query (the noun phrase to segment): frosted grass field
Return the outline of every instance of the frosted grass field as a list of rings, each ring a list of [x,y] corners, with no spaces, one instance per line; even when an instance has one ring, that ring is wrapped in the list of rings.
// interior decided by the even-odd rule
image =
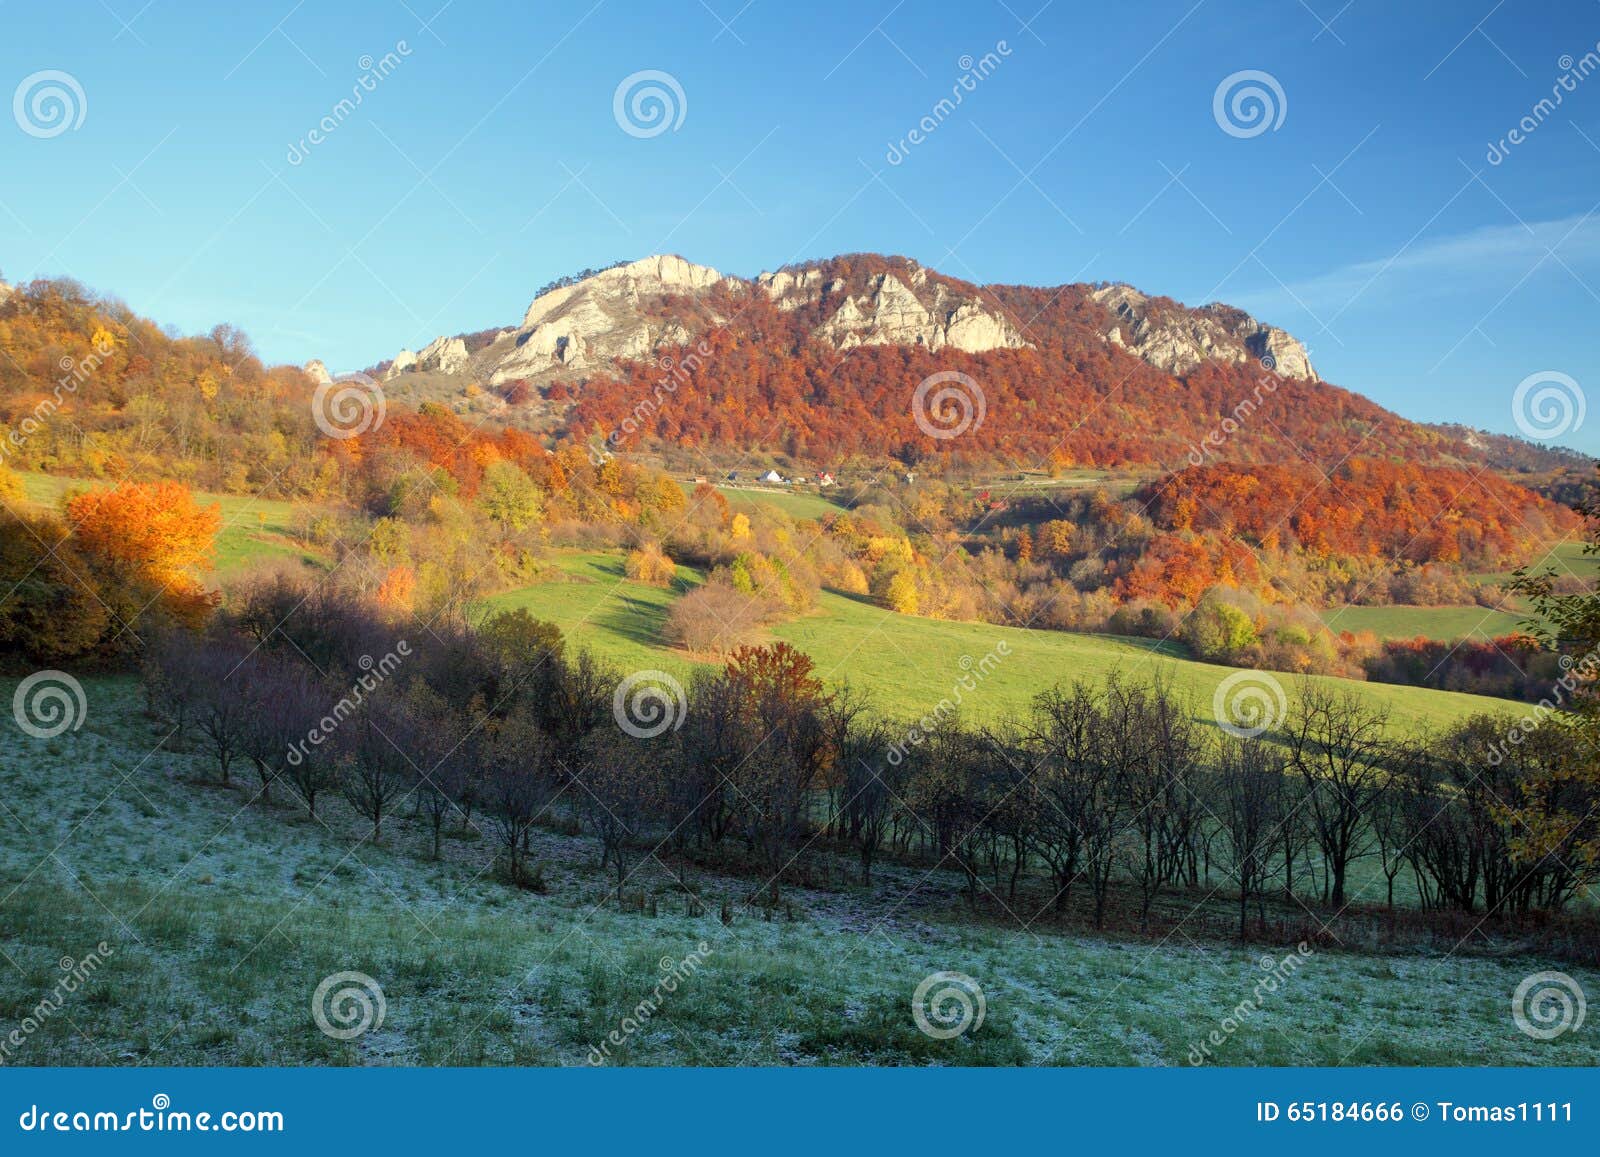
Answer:
[[[35,741],[7,724],[0,752],[0,1036],[25,1023],[60,979],[64,956],[80,961],[103,940],[110,951],[101,967],[13,1048],[8,1064],[453,1064],[581,1064],[659,985],[669,966],[706,946],[703,962],[609,1053],[609,1064],[957,1064],[1184,1065],[1206,1034],[1219,1032],[1213,1064],[1596,1064],[1600,1057],[1596,1019],[1550,1043],[1528,1038],[1512,1023],[1510,997],[1522,977],[1557,965],[1600,994],[1600,975],[1496,946],[1492,954],[1363,954],[1318,949],[1262,996],[1263,956],[1281,962],[1293,944],[1240,946],[1182,931],[1151,937],[1096,937],[1038,920],[1027,930],[1001,913],[967,917],[956,875],[891,865],[863,889],[841,861],[816,888],[789,887],[772,919],[742,905],[751,883],[674,861],[650,862],[629,884],[644,910],[619,912],[590,840],[549,830],[535,835],[547,893],[515,891],[490,874],[491,842],[459,831],[434,863],[421,825],[399,821],[376,847],[339,800],[314,822],[277,792],[270,807],[252,798],[245,776],[223,789],[203,754],[160,751],[134,682],[123,678],[85,680],[89,711],[81,731]],[[312,995],[322,978],[347,970],[368,974],[384,993],[383,1024],[351,1041],[332,1040],[312,1020]],[[919,982],[938,971],[965,973],[983,992],[982,1027],[942,1041],[917,1030],[911,1004]],[[681,878],[701,894],[701,915],[689,915]],[[1204,900],[1182,893],[1166,902],[1181,914]],[[1248,999],[1251,1014],[1224,1029]]]

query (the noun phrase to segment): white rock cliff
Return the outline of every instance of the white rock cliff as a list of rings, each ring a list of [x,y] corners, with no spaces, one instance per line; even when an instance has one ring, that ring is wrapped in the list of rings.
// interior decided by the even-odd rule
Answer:
[[[746,293],[762,292],[782,312],[809,311],[812,337],[842,351],[862,346],[919,345],[933,353],[947,348],[973,353],[1029,346],[1019,328],[989,296],[933,276],[913,262],[897,261],[893,270],[846,281],[815,267],[763,273],[748,282],[674,255],[653,255],[543,292],[529,304],[520,325],[500,331],[486,347],[472,353],[460,337],[438,337],[418,351],[400,350],[385,373],[386,381],[408,371],[440,373],[499,385],[519,378],[540,381],[604,369],[613,359],[645,360],[661,349],[688,344],[707,328],[724,322],[716,304]],[[1169,374],[1182,375],[1209,360],[1234,365],[1254,360],[1285,377],[1317,381],[1305,348],[1292,336],[1228,306],[1212,305],[1193,310],[1150,298],[1130,286],[1115,283],[1088,293],[1109,312],[1102,336]],[[1079,295],[1083,287],[1063,287]]]
[[[1105,333],[1106,339],[1162,370],[1175,375],[1187,374],[1207,360],[1236,364],[1254,361],[1284,377],[1314,381],[1319,380],[1301,343],[1286,331],[1262,324],[1241,311],[1223,305],[1208,305],[1196,310],[1177,309],[1153,310],[1150,298],[1127,284],[1113,284],[1092,292],[1092,299],[1109,308],[1115,321]]]

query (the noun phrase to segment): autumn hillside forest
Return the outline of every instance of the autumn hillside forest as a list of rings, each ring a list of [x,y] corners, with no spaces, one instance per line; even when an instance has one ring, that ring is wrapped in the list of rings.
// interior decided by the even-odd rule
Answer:
[[[693,655],[726,654],[776,619],[808,613],[823,588],[870,600],[903,614],[1058,630],[1104,632],[1177,642],[1204,659],[1538,699],[1549,663],[1520,631],[1481,631],[1420,668],[1404,632],[1363,630],[1366,608],[1481,606],[1485,621],[1511,622],[1526,609],[1494,576],[1537,561],[1579,535],[1590,472],[1582,460],[1511,439],[1416,425],[1322,381],[1276,374],[1271,359],[1201,363],[1180,376],[1163,372],[1101,336],[1108,311],[1087,288],[978,287],[923,271],[922,278],[1017,319],[1020,348],[971,353],[882,343],[837,349],[813,337],[821,305],[785,307],[732,278],[695,297],[662,292],[648,308],[677,325],[684,344],[541,381],[463,382],[454,397],[395,401],[413,376],[380,362],[372,375],[329,383],[321,369],[262,365],[245,335],[228,326],[184,339],[69,280],[21,285],[0,304],[0,420],[4,420],[11,582],[31,576],[3,611],[6,637],[28,661],[71,658],[116,665],[137,655],[129,611],[151,601],[192,625],[208,602],[195,532],[215,520],[186,496],[200,491],[290,502],[292,550],[331,566],[331,581],[402,615],[466,615],[481,597],[551,577],[550,550],[599,544],[629,551],[648,581],[671,581],[673,563],[697,567],[710,578],[672,623],[675,643]],[[756,479],[769,468],[810,488],[826,474],[818,515],[796,519],[770,503],[736,511],[711,483]],[[905,260],[855,256],[823,262],[807,275],[841,285],[909,275]],[[21,503],[17,473],[50,474],[82,492],[59,511]],[[959,373],[955,394],[917,398],[918,383]],[[53,605],[79,606],[71,629],[46,625]],[[951,438],[917,410],[970,426]],[[118,541],[118,521],[140,540]]]

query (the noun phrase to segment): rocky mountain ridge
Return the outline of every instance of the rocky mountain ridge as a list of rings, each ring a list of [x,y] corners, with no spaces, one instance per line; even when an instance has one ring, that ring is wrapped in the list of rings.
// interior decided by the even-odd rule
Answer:
[[[932,272],[907,258],[842,258],[740,278],[674,255],[656,255],[613,267],[542,293],[529,305],[519,325],[500,330],[481,348],[470,350],[462,335],[437,337],[419,351],[403,349],[381,367],[385,381],[409,373],[435,374],[497,388],[518,380],[538,385],[602,373],[617,361],[638,362],[693,343],[711,329],[737,322],[757,294],[793,320],[801,340],[809,338],[840,352],[871,346],[917,346],[934,353],[948,348],[974,354],[1033,346],[1028,319],[1002,304],[994,291]],[[1236,365],[1254,360],[1285,378],[1319,381],[1304,346],[1285,331],[1265,324],[1230,306],[1217,304],[1191,309],[1117,283],[1099,288],[1063,285],[1055,293],[1099,306],[1095,324],[1101,339],[1172,375],[1183,376],[1208,361]]]
[[[1091,293],[1094,300],[1110,308],[1118,321],[1106,334],[1108,340],[1161,369],[1181,377],[1208,360],[1240,364],[1254,359],[1281,376],[1308,381],[1319,381],[1303,345],[1284,330],[1265,325],[1242,311],[1224,304],[1210,304],[1193,310],[1160,308],[1147,296],[1127,284],[1115,283]]]

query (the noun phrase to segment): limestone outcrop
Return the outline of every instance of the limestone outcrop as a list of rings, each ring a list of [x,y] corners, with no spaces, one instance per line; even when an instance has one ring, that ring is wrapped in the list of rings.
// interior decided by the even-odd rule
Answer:
[[[1191,311],[1166,300],[1150,298],[1127,284],[1113,284],[1093,291],[1092,298],[1109,309],[1112,318],[1105,332],[1106,339],[1174,376],[1186,374],[1208,360],[1236,364],[1254,361],[1284,377],[1313,381],[1319,380],[1303,345],[1288,332],[1264,324],[1234,307],[1214,303]]]

